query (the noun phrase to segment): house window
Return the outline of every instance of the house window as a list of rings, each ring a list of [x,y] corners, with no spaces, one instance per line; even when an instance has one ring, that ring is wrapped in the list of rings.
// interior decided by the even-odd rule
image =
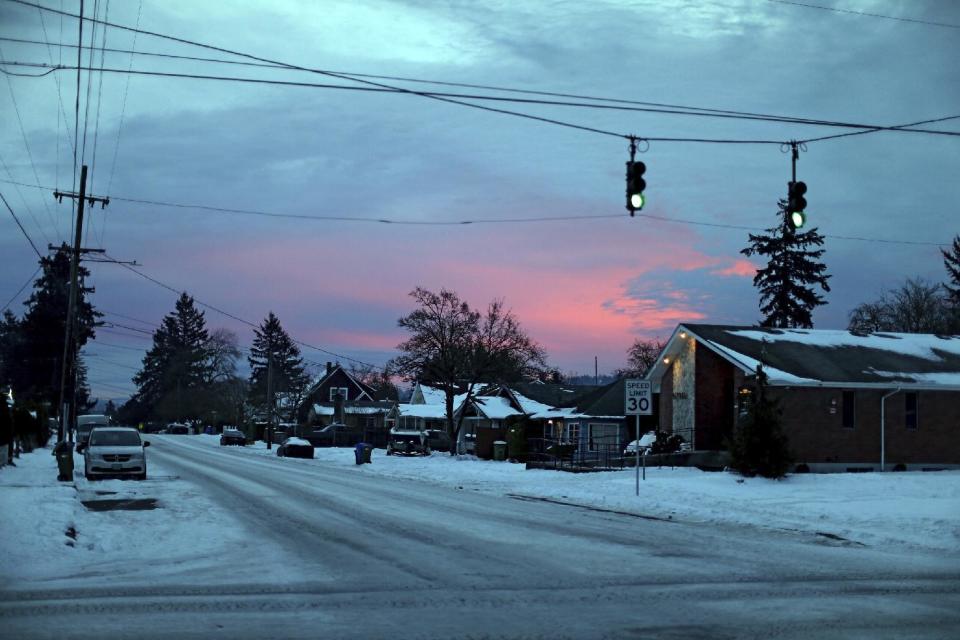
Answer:
[[[918,394],[915,392],[907,392],[905,395],[905,427],[910,430],[916,430],[918,427]]]
[[[567,423],[565,426],[565,435],[564,442],[574,444],[579,444],[580,424],[578,423]]]
[[[348,388],[344,387],[336,388],[338,387],[331,387],[329,391],[330,395],[330,402],[336,401],[336,397],[338,394],[342,395],[343,399],[346,400],[348,399]]]
[[[588,447],[590,451],[597,451],[610,449],[611,447],[619,449],[619,426],[615,424],[602,424],[590,423],[588,426]]]
[[[853,429],[855,426],[856,415],[855,400],[856,400],[855,391],[843,391],[842,398],[842,427],[848,429]]]

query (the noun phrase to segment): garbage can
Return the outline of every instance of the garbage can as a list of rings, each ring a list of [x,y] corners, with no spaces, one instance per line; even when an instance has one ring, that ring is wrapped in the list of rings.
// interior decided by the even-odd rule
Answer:
[[[494,441],[494,460],[499,461],[505,461],[507,456],[507,442],[500,440]]]
[[[54,448],[53,454],[56,456],[58,467],[58,480],[63,481],[72,481],[74,469],[73,450],[74,446],[73,442],[61,441]]]
[[[355,447],[355,464],[360,465],[364,463],[364,443],[358,443]]]
[[[371,458],[372,454],[373,446],[369,444],[365,443],[360,443],[363,448],[363,463],[370,463],[372,462]]]

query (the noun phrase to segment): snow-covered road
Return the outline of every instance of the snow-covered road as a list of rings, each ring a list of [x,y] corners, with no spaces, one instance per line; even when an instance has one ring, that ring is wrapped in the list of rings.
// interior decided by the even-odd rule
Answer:
[[[184,501],[207,501],[207,527],[189,527],[189,538],[160,537],[173,559],[182,558],[188,544],[201,556],[175,570],[163,564],[164,547],[149,550],[142,572],[126,572],[114,583],[109,575],[7,585],[0,596],[0,617],[9,637],[139,637],[509,638],[782,637],[951,638],[960,628],[960,563],[956,554],[856,545],[808,534],[711,523],[656,519],[493,495],[370,473],[370,469],[254,455],[248,450],[210,447],[193,438],[153,436],[150,457],[172,479]],[[177,512],[177,492],[165,494],[166,509]],[[140,527],[130,535],[150,535]]]

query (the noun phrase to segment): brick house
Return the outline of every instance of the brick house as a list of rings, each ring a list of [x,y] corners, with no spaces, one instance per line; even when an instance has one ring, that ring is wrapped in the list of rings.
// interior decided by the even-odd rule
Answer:
[[[648,376],[657,397],[660,429],[681,435],[698,451],[722,450],[743,406],[740,398],[754,380],[757,365],[762,363],[769,380],[770,393],[780,401],[784,429],[797,464],[805,464],[812,470],[879,470],[899,468],[960,468],[960,336],[883,333],[866,334],[835,330],[778,329],[734,326],[682,324],[677,327]]]

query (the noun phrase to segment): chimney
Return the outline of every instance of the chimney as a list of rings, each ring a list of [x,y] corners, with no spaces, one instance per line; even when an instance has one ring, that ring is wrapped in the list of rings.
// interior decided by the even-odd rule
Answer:
[[[334,395],[334,421],[341,424],[345,424],[344,419],[344,395],[339,392]]]
[[[326,364],[326,374],[328,375],[332,372],[333,368],[331,361],[327,361]]]

